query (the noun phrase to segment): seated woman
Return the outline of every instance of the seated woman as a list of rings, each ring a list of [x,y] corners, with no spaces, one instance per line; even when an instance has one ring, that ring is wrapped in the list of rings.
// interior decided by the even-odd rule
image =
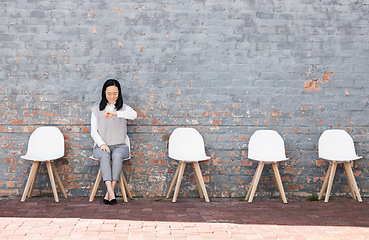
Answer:
[[[96,104],[92,107],[91,124],[91,135],[94,141],[93,156],[99,160],[102,177],[107,189],[103,202],[112,205],[117,204],[115,196],[114,189],[121,173],[123,165],[123,159],[129,158],[129,148],[125,143],[125,139],[127,136],[127,130],[126,119],[134,120],[137,116],[137,114],[135,110],[123,103],[121,88],[119,82],[114,79],[109,79],[104,84],[102,90],[102,97],[100,103]]]

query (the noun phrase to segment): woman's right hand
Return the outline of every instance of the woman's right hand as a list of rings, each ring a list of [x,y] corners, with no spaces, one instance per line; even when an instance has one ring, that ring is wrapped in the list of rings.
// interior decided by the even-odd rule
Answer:
[[[100,151],[108,151],[106,152],[110,153],[110,149],[106,144],[102,144],[100,147]]]

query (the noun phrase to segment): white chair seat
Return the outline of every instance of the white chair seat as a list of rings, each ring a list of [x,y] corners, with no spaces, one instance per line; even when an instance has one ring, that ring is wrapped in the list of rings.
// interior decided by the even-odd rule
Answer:
[[[364,158],[360,156],[356,156],[351,159],[342,159],[336,160],[321,158],[323,160],[330,162],[335,162],[339,164],[340,163],[350,162],[353,161],[358,160]]]
[[[265,162],[263,163],[268,164],[282,162],[290,159],[288,158],[281,159],[275,160],[268,160],[258,159],[254,159],[248,158],[254,161]]]
[[[50,159],[44,160],[46,159],[40,159],[36,157],[32,156],[24,155],[25,156],[20,156],[21,158],[26,160],[33,161],[45,162],[49,161],[53,161],[59,159],[59,158]]]
[[[211,159],[211,157],[207,157],[202,159],[197,160],[191,159],[192,160],[188,159],[174,159],[177,160],[181,162],[196,162],[205,161]]]

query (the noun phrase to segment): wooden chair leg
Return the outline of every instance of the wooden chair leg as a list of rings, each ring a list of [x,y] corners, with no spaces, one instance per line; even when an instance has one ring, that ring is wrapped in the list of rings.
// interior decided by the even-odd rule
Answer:
[[[362,199],[360,195],[359,189],[356,182],[351,166],[349,162],[345,162],[344,165],[347,171],[347,173],[349,177],[350,179],[351,177],[351,181],[353,189],[356,194],[356,195],[358,202],[362,202]]]
[[[59,175],[55,166],[55,163],[53,162],[51,162],[51,166],[55,177],[60,188],[62,193],[65,198],[68,198],[64,187],[61,180]]]
[[[132,195],[129,189],[129,187],[124,174],[122,170],[122,173],[123,183],[127,194],[130,199],[133,199]]]
[[[330,195],[332,186],[333,184],[333,182],[336,170],[337,164],[338,163],[334,162],[332,164],[331,172],[329,178],[325,200],[324,202],[328,202],[329,200]]]
[[[31,183],[32,185],[34,180],[35,181],[36,172],[38,168],[38,164],[41,162],[34,161],[33,162],[29,175],[26,185],[24,189],[23,196],[22,194],[21,202],[24,202],[27,196],[28,192],[30,189]]]
[[[248,200],[248,201],[250,204],[253,200],[260,178],[264,165],[265,164],[261,162],[260,161],[257,169],[255,173],[256,177],[255,175],[255,181],[251,191],[250,196]]]
[[[172,202],[176,202],[179,191],[180,185],[183,177],[184,169],[185,171],[186,162],[181,162],[180,165],[180,169],[178,174],[177,181],[174,194]]]
[[[345,164],[343,164],[344,168],[344,172],[348,183],[349,188],[352,198],[356,200],[356,193],[354,191],[354,186],[352,180],[351,182],[351,177],[349,176],[347,168]]]
[[[198,162],[193,162],[193,165],[195,170],[195,174],[197,174],[197,178],[200,184],[201,188],[202,191],[206,202],[210,202],[207,192],[206,188],[201,171],[200,167]]]
[[[124,202],[128,202],[127,195],[126,193],[124,184],[123,179],[123,172],[121,172],[119,180],[119,185],[121,189],[122,195]]]
[[[256,171],[252,179],[252,181],[249,187],[249,189],[245,198],[245,201],[248,201],[250,196],[255,182],[256,176],[257,171]]]
[[[55,202],[59,202],[59,200],[56,188],[54,176],[50,161],[46,161],[46,164],[50,180],[52,188],[52,189],[54,196]]]
[[[29,191],[28,194],[28,198],[32,198],[31,197],[33,193],[34,188],[38,174],[41,163],[42,162],[35,162],[37,165],[37,169],[36,169],[34,178],[32,180],[31,186]]]
[[[170,196],[172,192],[176,182],[177,182],[177,180],[179,172],[181,166],[181,162],[180,161],[177,167],[176,171],[172,180],[170,187],[166,196],[166,198],[170,198]]]
[[[332,163],[329,163],[329,166],[324,180],[321,190],[319,194],[318,200],[321,200],[323,196],[327,186],[327,182],[328,183],[331,172],[332,167]]]
[[[283,203],[287,203],[287,201],[284,190],[281,178],[279,172],[278,168],[277,163],[272,163],[272,167],[277,184],[280,195],[282,199]]]
[[[197,187],[198,189],[200,198],[202,199],[204,198],[200,183],[198,178],[196,172],[194,164],[193,165],[193,170],[196,182]]]
[[[91,191],[90,195],[89,202],[92,202],[94,199],[95,195],[100,183],[102,175],[101,172],[101,170],[99,169],[94,185],[92,190]]]

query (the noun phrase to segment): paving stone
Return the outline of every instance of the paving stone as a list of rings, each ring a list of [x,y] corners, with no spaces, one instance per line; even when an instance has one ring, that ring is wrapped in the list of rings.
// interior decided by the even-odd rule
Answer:
[[[116,206],[97,205],[101,211],[90,214],[92,209],[96,209],[96,204],[87,204],[87,197],[80,197],[64,199],[58,203],[54,202],[53,198],[29,198],[25,203],[21,203],[18,197],[0,199],[0,239],[104,239],[202,239],[230,239],[234,240],[243,239],[346,239],[369,239],[369,221],[359,220],[369,217],[369,202],[365,199],[361,204],[350,198],[341,198],[333,200],[328,203],[314,202],[298,199],[290,199],[288,204],[281,203],[279,199],[257,200],[253,203],[241,202],[237,199],[213,198],[211,203],[206,203],[196,198],[184,198],[181,203],[172,203],[168,201],[157,202],[149,198],[145,199],[134,199],[124,204],[121,198]],[[159,214],[154,211],[147,215],[147,209],[158,209],[167,209]],[[176,220],[168,220],[167,215],[177,214]],[[77,218],[70,208],[79,209]],[[195,213],[203,219],[193,218],[189,215]],[[127,210],[127,214],[115,214],[123,209]],[[24,216],[13,216],[20,211]],[[232,214],[236,210],[241,214]],[[55,207],[61,211],[54,211]],[[223,213],[220,218],[219,212]]]

